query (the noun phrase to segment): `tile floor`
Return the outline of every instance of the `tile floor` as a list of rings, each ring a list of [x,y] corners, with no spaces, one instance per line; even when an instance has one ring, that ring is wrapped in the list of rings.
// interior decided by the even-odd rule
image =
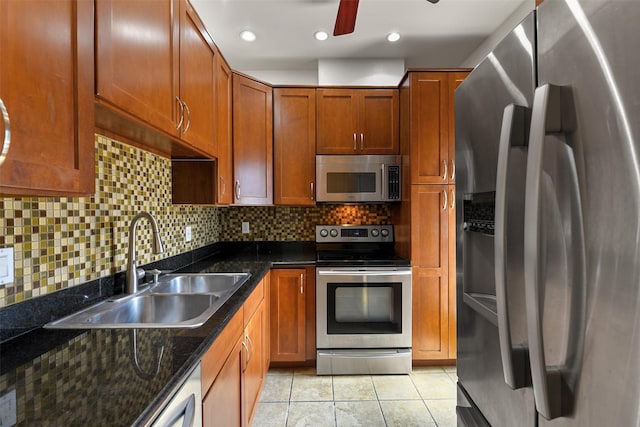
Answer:
[[[303,426],[322,427],[364,426],[368,427],[387,426],[403,426],[456,427],[455,407],[456,403],[456,367],[415,367],[411,375],[317,376],[314,368],[296,369],[273,369],[268,372],[254,419],[253,427],[299,427]]]

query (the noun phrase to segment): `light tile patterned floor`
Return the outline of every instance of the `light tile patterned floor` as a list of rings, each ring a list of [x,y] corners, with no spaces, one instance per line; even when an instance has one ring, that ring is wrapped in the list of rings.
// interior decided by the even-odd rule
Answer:
[[[399,426],[456,427],[456,367],[415,367],[410,375],[317,376],[314,368],[296,369],[273,369],[268,372],[252,427],[350,427],[361,426],[372,427]]]

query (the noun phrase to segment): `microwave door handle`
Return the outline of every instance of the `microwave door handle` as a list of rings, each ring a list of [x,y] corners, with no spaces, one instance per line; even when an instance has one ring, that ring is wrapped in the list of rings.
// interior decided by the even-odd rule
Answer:
[[[385,191],[385,164],[382,164],[381,167],[381,196],[382,200],[386,200]]]

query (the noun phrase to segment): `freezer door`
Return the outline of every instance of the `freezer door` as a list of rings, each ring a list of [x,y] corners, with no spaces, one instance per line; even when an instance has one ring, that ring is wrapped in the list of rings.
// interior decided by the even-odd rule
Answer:
[[[525,261],[529,337],[536,402],[540,426],[640,426],[640,302],[640,85],[638,81],[640,34],[637,25],[640,20],[640,3],[636,0],[545,0],[538,9],[539,87],[534,104],[529,152],[529,163],[527,170],[526,256]]]

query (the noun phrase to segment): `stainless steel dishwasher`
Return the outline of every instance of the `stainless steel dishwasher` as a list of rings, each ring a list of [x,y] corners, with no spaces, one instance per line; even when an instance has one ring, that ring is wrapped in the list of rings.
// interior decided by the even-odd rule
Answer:
[[[147,426],[151,427],[202,427],[202,407],[201,384],[201,366],[199,362],[192,372],[179,389],[166,403],[160,414]]]

